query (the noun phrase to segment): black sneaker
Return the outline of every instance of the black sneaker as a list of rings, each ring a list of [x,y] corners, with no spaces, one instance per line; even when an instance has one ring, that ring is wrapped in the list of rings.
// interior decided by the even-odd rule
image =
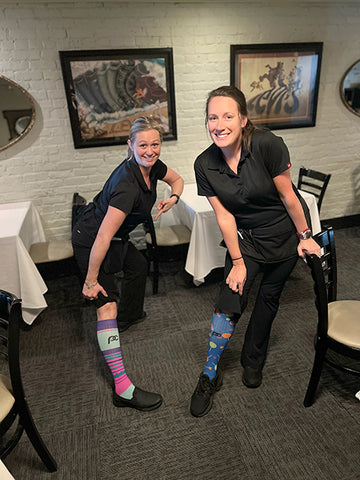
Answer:
[[[113,390],[113,404],[117,407],[127,407],[134,408],[141,411],[149,411],[153,410],[161,406],[163,400],[161,395],[159,394],[145,391],[137,387],[135,387],[132,400],[130,400],[123,398],[115,393]]]
[[[121,333],[125,331],[130,327],[136,324],[140,323],[144,321],[146,316],[147,315],[145,311],[143,311],[140,317],[134,320],[126,321],[121,321],[119,320],[117,321],[118,327],[119,332]]]
[[[249,388],[256,388],[260,386],[262,381],[262,369],[260,368],[257,369],[249,366],[245,366],[244,369],[242,379],[243,384]]]
[[[192,415],[196,417],[200,417],[206,415],[211,409],[213,401],[213,397],[214,393],[220,389],[222,384],[222,378],[223,376],[221,370],[218,369],[217,373],[214,379],[210,381],[208,375],[204,374],[200,374],[199,380],[196,388],[191,398],[191,402],[190,411]]]

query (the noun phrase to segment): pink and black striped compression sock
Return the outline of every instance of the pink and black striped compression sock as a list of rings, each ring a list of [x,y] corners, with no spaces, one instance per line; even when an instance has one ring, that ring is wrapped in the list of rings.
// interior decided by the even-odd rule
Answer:
[[[114,378],[115,388],[116,394],[128,400],[132,399],[135,387],[127,376],[124,368],[121,350],[117,321],[116,319],[100,320],[97,321],[97,337],[100,348]]]

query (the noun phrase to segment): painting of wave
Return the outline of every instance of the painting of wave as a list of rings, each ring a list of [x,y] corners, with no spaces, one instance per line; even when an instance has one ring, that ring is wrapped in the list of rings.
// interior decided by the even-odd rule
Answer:
[[[127,136],[131,123],[136,117],[146,114],[156,118],[162,126],[164,133],[169,132],[169,121],[166,82],[165,60],[161,58],[154,58],[150,59],[137,59],[113,61],[81,61],[71,62],[71,68],[74,89],[73,100],[76,104],[79,119],[81,134],[84,139],[94,138],[119,137]]]

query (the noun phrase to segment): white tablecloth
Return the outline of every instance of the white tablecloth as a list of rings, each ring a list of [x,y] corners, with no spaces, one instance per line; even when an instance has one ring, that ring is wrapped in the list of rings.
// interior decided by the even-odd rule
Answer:
[[[39,214],[31,202],[18,202],[20,203],[0,204],[0,258],[1,262],[0,275],[0,288],[14,294],[22,299],[23,318],[26,323],[31,324],[38,314],[48,306],[43,295],[48,290],[28,252],[32,243],[46,241],[46,239]]]
[[[160,216],[160,226],[166,226],[180,224],[186,225],[192,231],[185,267],[186,271],[193,276],[195,285],[199,285],[204,282],[205,276],[209,274],[214,268],[223,267],[225,263],[225,259],[226,249],[219,245],[222,239],[221,233],[217,223],[215,215],[206,197],[198,196],[196,184],[188,184],[184,186],[184,191],[178,204],[173,207],[170,211]],[[316,198],[314,195],[300,191],[309,208],[312,222],[313,234],[317,233],[321,231],[320,221]],[[169,189],[166,189],[165,196],[169,196]]]
[[[6,467],[0,459],[0,479],[3,480],[14,480],[14,478],[7,469]]]

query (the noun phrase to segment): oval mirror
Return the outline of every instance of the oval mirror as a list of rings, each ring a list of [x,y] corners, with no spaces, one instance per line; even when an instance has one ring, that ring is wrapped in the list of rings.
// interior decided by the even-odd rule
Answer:
[[[0,151],[4,150],[24,137],[31,129],[35,120],[35,106],[34,101],[28,92],[19,85],[0,74]]]
[[[340,94],[343,102],[346,107],[353,113],[358,116],[360,116],[360,60],[358,60],[346,71],[342,79],[340,86]]]

